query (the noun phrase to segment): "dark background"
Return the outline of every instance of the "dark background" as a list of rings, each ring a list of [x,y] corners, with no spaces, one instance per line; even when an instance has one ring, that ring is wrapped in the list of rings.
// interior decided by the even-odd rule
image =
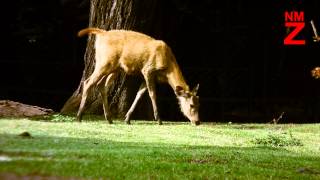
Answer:
[[[320,32],[320,2],[316,0],[271,0],[260,1],[236,0],[203,0],[199,1],[179,0],[162,0],[160,6],[161,11],[159,21],[166,31],[161,33],[162,37],[172,48],[182,71],[189,85],[193,87],[196,83],[200,83],[199,93],[201,100],[200,114],[203,121],[268,122],[277,117],[284,111],[282,122],[320,122],[320,81],[311,78],[310,72],[314,66],[320,66],[320,43],[314,43],[312,39],[313,33],[309,22],[312,18]],[[77,31],[88,26],[89,0],[17,0],[8,2],[2,7],[1,16],[1,33],[0,76],[1,80],[0,89],[0,99],[7,99],[44,107],[59,111],[64,103],[78,86],[83,70],[83,56],[86,44],[86,38],[76,38]],[[286,29],[284,25],[284,12],[286,11],[301,10],[305,12],[305,18],[306,26],[297,38],[306,39],[306,46],[283,46],[283,40],[286,35]],[[160,114],[164,119],[176,119],[182,117],[178,110],[174,95],[168,86],[158,86]]]

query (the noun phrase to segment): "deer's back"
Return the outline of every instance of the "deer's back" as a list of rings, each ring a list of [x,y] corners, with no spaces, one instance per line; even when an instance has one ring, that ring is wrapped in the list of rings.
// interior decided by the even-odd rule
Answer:
[[[144,69],[148,69],[150,71],[154,71],[166,68],[170,59],[167,54],[171,52],[166,44],[166,43],[160,40],[156,40],[151,37],[141,33],[131,31],[119,30],[113,30],[97,36],[96,45],[97,54],[100,56],[105,57],[107,61],[113,61],[113,63],[118,63],[120,67],[124,69],[128,73],[133,73],[138,72]]]

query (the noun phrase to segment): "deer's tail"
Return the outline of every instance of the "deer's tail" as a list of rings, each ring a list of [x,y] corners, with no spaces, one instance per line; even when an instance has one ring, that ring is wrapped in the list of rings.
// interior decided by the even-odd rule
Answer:
[[[81,37],[88,34],[98,34],[107,32],[107,31],[102,29],[96,28],[87,28],[80,30],[78,33],[78,37]]]

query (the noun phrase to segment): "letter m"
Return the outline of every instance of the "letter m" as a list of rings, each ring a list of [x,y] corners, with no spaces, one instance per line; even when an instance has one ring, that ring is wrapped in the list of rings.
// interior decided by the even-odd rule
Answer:
[[[284,15],[285,17],[285,21],[288,22],[288,21],[295,22],[300,22],[304,21],[304,13],[303,11],[297,12],[299,11],[292,11],[290,12],[286,11]]]

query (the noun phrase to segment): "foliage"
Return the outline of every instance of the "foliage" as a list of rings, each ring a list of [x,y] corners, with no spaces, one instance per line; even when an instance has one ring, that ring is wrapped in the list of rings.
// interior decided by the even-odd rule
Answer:
[[[57,122],[73,122],[75,119],[73,115],[65,115],[57,113],[53,114],[41,116],[37,116],[31,117],[29,119],[31,120],[40,121]]]
[[[73,113],[67,114],[63,114],[55,113],[55,114],[40,116],[35,116],[28,119],[33,120],[40,121],[57,122],[75,122],[76,118],[74,117],[77,116]],[[97,115],[85,114],[84,116],[83,114],[83,119],[87,121],[91,121],[102,120],[105,118],[101,115]]]
[[[285,132],[285,133],[277,133],[272,132],[267,135],[266,137],[256,138],[252,141],[255,144],[267,146],[277,147],[290,146],[301,146],[303,145],[300,139],[294,138],[291,131],[288,132],[290,133]]]
[[[72,116],[57,114],[55,114],[49,117],[50,121],[55,122],[70,122],[74,121],[74,117]]]
[[[0,119],[0,175],[6,173],[12,174],[22,177],[29,176],[29,179],[36,179],[35,175],[47,179],[53,177],[81,179],[81,178],[92,179],[320,179],[320,124],[281,125],[259,124],[223,124],[205,123],[199,126],[192,126],[186,122],[165,122],[161,127],[153,121],[133,121],[131,125],[127,125],[123,122],[116,121],[111,126],[104,121],[62,122],[31,121],[24,119],[15,120]],[[271,148],[252,143],[252,138],[265,136],[279,132],[279,129],[290,132],[297,138],[299,138],[303,146],[282,146],[282,148]],[[65,117],[56,115],[57,120],[65,119]],[[290,134],[285,136],[291,139]]]

